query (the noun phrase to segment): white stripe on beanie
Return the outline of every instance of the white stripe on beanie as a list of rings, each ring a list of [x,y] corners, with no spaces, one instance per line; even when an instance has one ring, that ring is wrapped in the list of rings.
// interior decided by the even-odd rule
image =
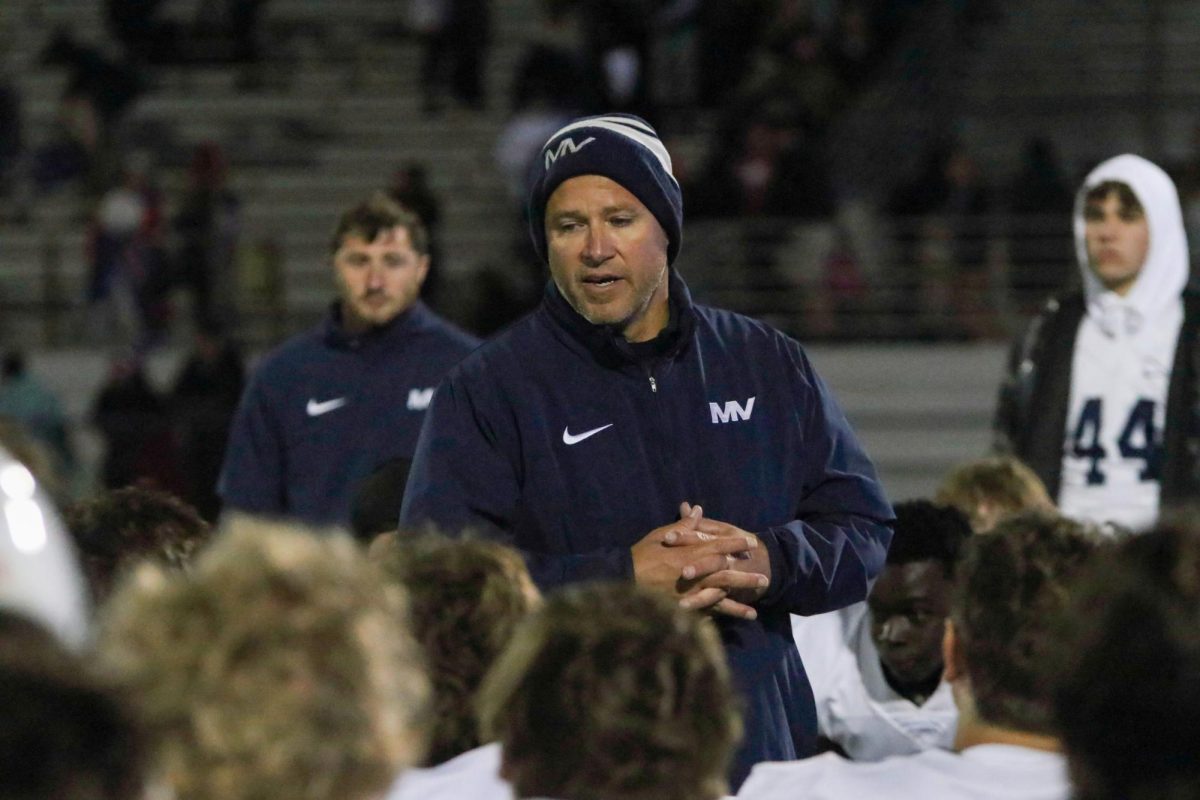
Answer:
[[[672,165],[670,157],[665,147],[652,128],[628,117],[616,116],[600,116],[587,118],[573,122],[556,131],[543,145],[543,149],[557,138],[566,133],[581,128],[601,128],[622,135],[647,149],[656,158],[667,175],[677,184],[672,172]]]

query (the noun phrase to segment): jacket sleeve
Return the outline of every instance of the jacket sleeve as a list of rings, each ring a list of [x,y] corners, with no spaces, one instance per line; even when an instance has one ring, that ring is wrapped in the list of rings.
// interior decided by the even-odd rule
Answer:
[[[772,573],[769,589],[757,605],[808,615],[836,609],[863,600],[883,566],[891,539],[894,516],[874,468],[829,390],[796,344],[792,374],[801,439],[805,449],[801,474],[801,498],[792,521],[758,533],[769,552]]]
[[[280,515],[286,512],[285,473],[285,448],[276,412],[265,393],[260,378],[256,375],[249,385],[238,407],[231,430],[219,484],[219,493],[226,507],[249,513],[265,515]]]
[[[1029,392],[1028,384],[1031,378],[1027,373],[1031,370],[1032,364],[1025,365],[1030,333],[1027,332],[1013,341],[1008,354],[1004,375],[999,388],[997,402],[992,424],[992,451],[998,455],[1014,455],[1017,451],[1018,432],[1024,427],[1022,409],[1025,404],[1021,398]]]
[[[632,576],[632,557],[628,547],[608,547],[581,553],[545,553],[534,547],[525,533],[520,501],[521,493],[519,454],[521,444],[510,413],[501,404],[478,397],[459,373],[453,373],[438,387],[425,417],[402,502],[399,528],[416,531],[430,526],[447,535],[473,534],[495,540],[521,551],[535,583],[544,590],[579,581],[624,579]]]

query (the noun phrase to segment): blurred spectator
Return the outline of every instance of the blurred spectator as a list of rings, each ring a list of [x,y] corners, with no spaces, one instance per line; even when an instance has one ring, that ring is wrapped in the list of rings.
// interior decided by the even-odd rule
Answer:
[[[651,58],[654,68],[651,98],[653,107],[664,112],[664,116],[677,117],[688,120],[698,101],[698,37],[701,0],[654,0],[655,5],[652,33],[652,49]]]
[[[805,0],[779,0],[774,6],[774,13],[767,22],[754,66],[739,93],[752,103],[781,102],[798,114],[803,123],[815,131],[824,131],[836,110],[848,95],[828,55],[826,41],[817,27],[813,5]]]
[[[105,192],[98,205],[89,231],[88,247],[91,266],[87,296],[90,333],[112,344],[124,345],[132,341],[141,352],[155,345],[165,333],[171,314],[168,296],[171,281],[165,248],[163,196],[151,179],[148,159],[141,154],[131,158],[118,183]]]
[[[60,103],[59,120],[61,132],[56,140],[38,153],[35,175],[39,187],[44,189],[90,172],[94,183],[107,167],[116,128],[130,106],[144,90],[144,81],[134,65],[126,61],[111,59],[95,48],[81,43],[66,29],[55,30],[41,56],[41,63],[66,67],[67,80]]]
[[[634,113],[644,117],[653,117],[650,92],[651,78],[650,50],[653,15],[650,0],[591,0],[578,4],[582,29],[585,74],[590,76],[590,83],[598,87],[602,110]]]
[[[206,520],[215,521],[221,508],[216,488],[232,423],[244,385],[245,372],[240,351],[216,327],[201,327],[195,332],[193,348],[177,374],[170,392],[170,401],[178,435],[185,488],[183,496]]]
[[[196,14],[192,21],[185,23],[162,19],[160,12],[167,3],[163,0],[104,0],[105,20],[111,33],[120,42],[131,59],[150,64],[227,63],[253,63],[260,56],[258,39],[260,12],[267,0],[218,0],[196,4]]]
[[[380,797],[398,774],[420,760],[424,750],[429,688],[417,646],[407,628],[404,594],[386,581],[347,536],[317,536],[302,529],[240,519],[206,549],[187,578],[145,564],[111,597],[99,646],[101,661],[132,697],[151,744],[152,772],[163,780],[167,796],[190,800],[372,800]]]
[[[234,270],[241,225],[241,204],[236,194],[229,188],[227,163],[220,146],[213,142],[206,142],[197,146],[193,152],[188,174],[188,183],[174,220],[174,227],[180,239],[175,265],[180,279],[191,292],[195,319],[198,326],[226,325],[233,322],[235,289]]]
[[[859,86],[866,80],[879,55],[878,44],[866,0],[848,0],[839,4],[837,25],[830,51],[830,59],[840,77],[852,88]]]
[[[0,71],[0,198],[8,197],[14,189],[12,184],[23,149],[21,99],[16,87],[11,81],[6,71]],[[0,62],[0,70],[4,70],[4,65]]]
[[[441,218],[440,201],[430,185],[426,165],[416,162],[411,162],[395,171],[387,194],[400,205],[417,216],[425,226],[428,237],[430,269],[421,288],[421,297],[434,308],[438,308],[436,300],[444,287],[440,225]]]
[[[115,690],[91,674],[91,664],[66,650],[38,625],[8,610],[0,609],[0,740],[0,796],[8,800],[138,800],[147,797],[143,764],[144,741],[139,730]]]
[[[448,90],[455,101],[471,109],[478,110],[486,106],[486,89],[483,78],[483,68],[491,36],[491,0],[413,0],[410,15],[424,40],[420,84],[424,94],[423,107],[426,113],[439,112],[444,106],[444,93]]]
[[[1011,233],[1009,237],[1010,278],[1009,286],[1021,311],[1030,312],[1049,295],[1061,291],[1072,276],[1072,243],[1069,213],[1073,198],[1062,171],[1056,150],[1048,139],[1037,137],[1026,142],[1022,152],[1020,168],[1009,189],[1009,202]]]
[[[960,337],[980,333],[991,317],[984,300],[989,280],[987,215],[990,209],[990,198],[973,157],[960,145],[952,142],[933,145],[926,155],[924,167],[914,181],[901,186],[892,196],[890,209],[897,227],[896,240],[899,246],[901,285],[896,310],[914,313],[916,334],[931,337]]]
[[[516,115],[532,107],[585,111],[600,110],[600,101],[596,88],[589,83],[584,73],[584,65],[579,55],[581,44],[574,4],[569,0],[542,0],[537,4],[540,15],[537,29],[518,62],[511,92],[511,109]]]
[[[113,361],[106,381],[100,388],[92,407],[91,420],[105,441],[101,467],[101,485],[112,490],[134,484],[184,494],[184,485],[179,460],[166,403],[150,385],[140,362],[133,358],[118,358]]]
[[[44,445],[55,461],[54,471],[69,483],[77,466],[67,420],[57,396],[28,370],[25,354],[16,349],[5,353],[0,371],[0,418],[6,418],[21,426],[26,432]]]
[[[129,57],[151,64],[163,64],[176,62],[183,55],[184,34],[179,24],[157,19],[165,0],[104,0],[105,20],[111,33],[123,46]]]
[[[73,504],[64,511],[65,522],[78,552],[96,605],[102,606],[123,575],[145,560],[174,572],[188,571],[195,556],[211,537],[211,529],[191,506],[170,494],[133,486],[104,492]]]
[[[723,105],[741,85],[757,51],[770,8],[770,4],[757,0],[701,0],[698,18],[698,36],[699,100],[702,107],[711,108]]]

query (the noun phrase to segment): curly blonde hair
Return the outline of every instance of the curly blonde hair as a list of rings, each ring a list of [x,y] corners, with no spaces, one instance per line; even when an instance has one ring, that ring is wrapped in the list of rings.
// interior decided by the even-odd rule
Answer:
[[[179,800],[317,800],[365,798],[382,792],[402,769],[422,759],[429,688],[417,647],[405,624],[406,602],[402,590],[387,583],[345,534],[319,536],[284,525],[240,518],[209,547],[189,574],[173,574],[155,564],[142,565],[117,589],[103,618],[100,649],[103,662],[128,691],[153,741],[159,774]]]
[[[986,457],[956,465],[943,479],[934,498],[935,503],[956,507],[969,517],[973,530],[978,533],[990,531],[1004,517],[1024,511],[1038,511],[1051,513],[1056,509],[1041,479],[1024,463],[1012,456],[1005,455]]]

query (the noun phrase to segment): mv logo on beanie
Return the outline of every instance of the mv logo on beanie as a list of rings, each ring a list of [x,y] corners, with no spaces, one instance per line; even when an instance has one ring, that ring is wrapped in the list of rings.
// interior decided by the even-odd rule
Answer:
[[[578,152],[591,143],[595,141],[595,137],[589,137],[577,145],[570,137],[566,137],[559,144],[556,152],[548,149],[545,154],[545,169],[549,169],[550,165],[554,163],[557,159],[569,153],[573,154]]]

